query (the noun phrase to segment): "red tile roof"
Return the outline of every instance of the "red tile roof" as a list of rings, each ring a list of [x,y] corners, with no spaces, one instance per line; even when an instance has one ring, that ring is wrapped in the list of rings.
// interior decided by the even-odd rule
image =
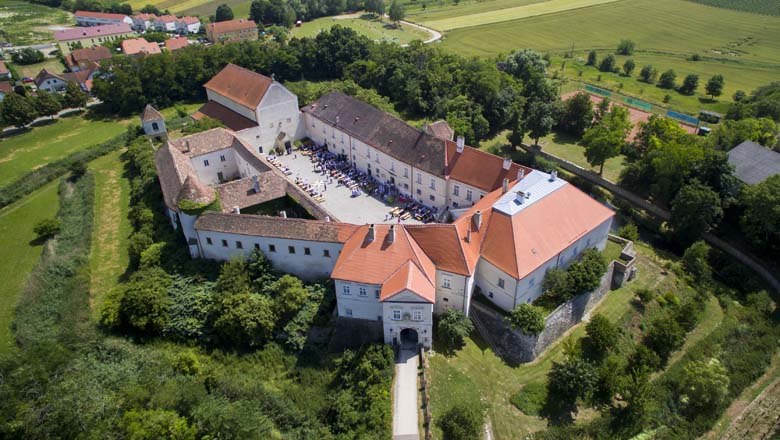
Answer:
[[[203,86],[208,89],[254,111],[257,107],[268,89],[273,82],[271,78],[236,65],[229,63],[216,75]]]
[[[465,146],[462,153],[457,153],[457,144],[448,140],[446,144],[447,168],[450,178],[488,192],[502,187],[503,179],[507,178],[511,181],[517,180],[519,170],[529,174],[533,169],[512,162],[508,170],[504,169],[504,159],[489,153],[471,147]]]
[[[184,35],[179,37],[171,38],[166,40],[164,44],[166,49],[170,51],[174,51],[185,47],[189,44],[189,40]]]
[[[255,215],[206,212],[196,220],[195,228],[200,230],[289,239],[296,239],[334,243],[344,243],[358,227],[351,224],[314,220],[287,218]]]
[[[200,19],[197,17],[190,16],[186,16],[179,19],[184,23],[189,25],[190,24],[200,23]]]
[[[199,120],[205,117],[209,117],[218,120],[231,130],[238,131],[248,128],[257,126],[257,124],[249,119],[214,101],[208,101],[197,112],[192,115],[193,119]]]
[[[250,29],[257,29],[257,24],[253,20],[235,19],[236,20],[222,21],[223,22],[209,23],[208,26],[212,34],[216,35]]]
[[[143,38],[138,38],[136,39],[126,39],[121,42],[122,51],[127,55],[144,54],[157,54],[161,53],[161,49],[156,42],[150,42]]]
[[[159,120],[163,120],[164,118],[160,112],[151,105],[147,104],[144,109],[141,116],[141,122],[147,122]]]
[[[133,18],[138,19],[145,21],[152,21],[158,17],[154,14],[148,13],[141,13],[133,16]]]
[[[433,263],[416,242],[412,240],[402,226],[394,226],[395,238],[391,243],[388,238],[390,228],[395,225],[378,224],[374,226],[375,234],[374,240],[368,241],[369,225],[359,227],[346,242],[330,277],[337,279],[360,283],[383,285],[405,265],[411,263],[416,266],[417,270],[421,271],[432,285],[435,281],[435,267]],[[414,286],[420,286],[419,281],[414,281]],[[418,277],[411,271],[410,276]],[[421,295],[427,294],[422,291],[417,293]]]
[[[380,293],[380,301],[386,301],[405,291],[410,291],[416,294],[431,303],[435,303],[435,288],[430,279],[412,261],[408,261],[403,265],[394,273],[390,276],[382,286]]]
[[[80,62],[92,61],[93,62],[98,62],[105,59],[110,59],[112,56],[111,52],[106,46],[93,46],[95,47],[76,49],[74,50],[65,57],[68,66],[72,66],[79,65]]]
[[[9,74],[10,72],[9,70],[3,61],[0,61],[0,74],[5,75]]]
[[[426,225],[405,225],[404,228],[432,261],[438,269],[449,272],[464,275],[469,275],[473,272],[473,268],[470,268],[457,230],[454,224],[428,224]]]
[[[5,93],[9,93],[13,91],[13,87],[11,83],[8,81],[0,81],[0,92]]]

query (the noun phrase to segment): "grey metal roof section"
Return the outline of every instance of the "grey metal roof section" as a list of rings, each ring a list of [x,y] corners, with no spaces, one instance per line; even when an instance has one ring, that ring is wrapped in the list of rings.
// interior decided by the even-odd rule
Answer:
[[[535,170],[513,186],[494,203],[494,209],[510,216],[514,215],[558,189],[565,185],[566,181],[558,177],[553,178],[550,174]],[[521,196],[517,193],[522,193],[522,204],[520,201]]]
[[[747,184],[752,185],[759,183],[774,175],[780,174],[780,153],[774,151],[770,149],[752,141],[745,141],[728,152],[728,162],[735,167],[734,175],[740,180]]]

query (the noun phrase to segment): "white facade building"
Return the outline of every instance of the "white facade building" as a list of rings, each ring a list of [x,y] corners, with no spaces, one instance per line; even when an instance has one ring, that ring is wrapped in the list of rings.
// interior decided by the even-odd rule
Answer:
[[[124,23],[133,26],[133,19],[127,15],[121,14],[86,11],[75,11],[74,17],[78,26],[93,26]]]

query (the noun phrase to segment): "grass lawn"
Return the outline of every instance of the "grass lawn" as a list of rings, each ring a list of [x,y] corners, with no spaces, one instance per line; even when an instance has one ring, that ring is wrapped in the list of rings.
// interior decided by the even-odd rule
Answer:
[[[563,360],[563,347],[560,341],[552,346],[533,362],[513,368],[504,363],[481,339],[476,333],[466,340],[464,347],[451,356],[445,356],[439,353],[434,354],[431,359],[432,382],[431,396],[434,421],[440,418],[457,400],[479,398],[486,406],[496,440],[506,440],[522,438],[531,433],[546,428],[546,421],[538,417],[525,415],[510,403],[509,398],[529,382],[544,382],[553,361]],[[620,324],[634,309],[631,303],[635,291],[641,288],[652,288],[661,283],[670,284],[673,274],[664,275],[661,266],[665,260],[651,248],[641,243],[636,243],[638,272],[636,279],[622,288],[612,291],[591,314],[600,313],[614,323]],[[584,325],[578,325],[569,331],[569,337],[580,339],[584,334]],[[582,411],[583,417],[593,413],[589,411]],[[442,437],[437,428],[437,438]]]
[[[474,0],[470,1],[461,1],[456,5],[451,1],[446,2],[442,1],[435,3],[425,3],[425,9],[422,8],[422,3],[416,1],[406,3],[406,20],[416,22],[427,22],[468,15],[511,8],[515,8],[520,6],[544,2],[548,0]]]
[[[0,139],[0,186],[6,185],[25,173],[48,163],[65,157],[70,154],[107,140],[124,131],[130,119],[118,120],[90,120],[90,116],[81,114],[58,119],[47,125],[34,127],[23,133]]]
[[[378,19],[362,18],[354,18],[336,19],[332,17],[325,17],[304,23],[300,28],[293,28],[292,35],[296,37],[313,37],[322,31],[329,29],[336,24],[354,29],[357,32],[375,41],[388,41],[403,44],[407,44],[414,40],[425,40],[431,37],[429,33],[410,26],[403,26],[399,28],[395,28],[389,21],[379,21]]]
[[[40,71],[44,68],[53,73],[61,73],[65,70],[65,66],[56,58],[46,58],[43,62],[29,65],[23,65],[13,64],[13,66],[18,73],[23,77],[29,77],[34,79]]]
[[[124,165],[120,158],[123,151],[118,151],[97,159],[88,166],[95,176],[94,229],[93,227],[90,261],[91,270],[90,291],[90,304],[95,317],[105,294],[115,287],[128,266],[129,258],[127,253],[129,236],[131,232],[131,226],[128,217],[130,187],[128,179],[124,177]]]
[[[551,154],[580,166],[584,168],[598,173],[600,167],[593,167],[589,165],[585,157],[585,149],[577,143],[571,136],[561,132],[554,132],[540,139],[539,143],[544,151]],[[622,155],[606,160],[603,171],[603,177],[612,182],[617,182],[624,163],[625,157]],[[534,144],[530,138],[526,138],[525,143],[529,145]]]
[[[53,34],[53,29],[61,25],[68,25],[75,24],[70,13],[58,8],[54,8],[22,1],[10,0],[4,0],[0,5],[0,27],[3,31],[0,35],[0,42],[7,41],[19,45],[25,45],[46,42],[52,40]]]
[[[614,260],[621,260],[620,257],[623,247],[624,246],[614,241],[608,240],[606,246],[602,253],[605,259],[608,263]]]
[[[7,353],[13,346],[13,338],[10,327],[13,316],[18,295],[24,285],[26,278],[37,262],[42,249],[42,243],[33,243],[35,236],[33,229],[34,225],[42,219],[54,217],[58,209],[58,180],[47,185],[19,202],[0,210],[0,281],[0,343],[0,355]]]

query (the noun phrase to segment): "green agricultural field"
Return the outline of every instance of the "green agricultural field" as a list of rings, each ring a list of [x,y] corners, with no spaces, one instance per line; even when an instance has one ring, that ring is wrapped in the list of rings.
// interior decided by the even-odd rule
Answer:
[[[0,3],[0,42],[6,41],[17,45],[34,44],[52,40],[53,31],[64,25],[74,24],[72,15],[64,10],[15,0],[5,0]]]
[[[6,185],[27,172],[75,152],[105,141],[124,131],[130,119],[120,120],[90,120],[89,116],[76,115],[58,119],[50,124],[33,128],[23,133],[0,139],[0,186]]]
[[[92,247],[90,255],[91,276],[90,281],[90,305],[95,317],[105,295],[117,285],[120,277],[125,271],[129,263],[128,242],[132,230],[128,217],[130,187],[128,179],[124,175],[124,164],[121,160],[122,151],[117,151],[95,160],[90,165],[90,169],[95,175],[94,227],[92,233]]]
[[[755,13],[759,14],[780,15],[780,3],[776,0],[689,0],[699,3],[723,8]]]
[[[485,25],[513,20],[524,19],[541,15],[554,14],[616,2],[620,0],[549,0],[545,1],[514,7],[475,13],[430,21],[423,21],[423,25],[442,31],[452,30],[461,28]]]
[[[434,3],[422,2],[417,1],[406,3],[407,15],[407,20],[417,22],[427,22],[468,15],[519,7],[520,6],[544,2],[549,0],[483,0],[461,1],[457,4],[453,4],[451,0],[447,2],[442,1]],[[424,3],[425,9],[421,8]]]
[[[0,349],[0,355],[6,354],[13,345],[13,338],[10,327],[18,295],[22,288],[28,275],[38,260],[43,244],[32,241],[36,238],[33,229],[34,225],[42,219],[55,217],[58,207],[58,198],[57,194],[58,182],[52,182],[19,202],[0,210],[0,281]]]
[[[401,44],[407,44],[414,40],[425,40],[431,37],[429,33],[410,26],[404,26],[397,28],[387,21],[379,21],[378,19],[358,18],[350,18],[336,19],[332,17],[325,17],[304,23],[300,28],[293,28],[292,35],[298,37],[312,37],[324,30],[330,29],[332,26],[337,24],[342,26],[349,27],[375,41],[386,41],[395,42]]]

